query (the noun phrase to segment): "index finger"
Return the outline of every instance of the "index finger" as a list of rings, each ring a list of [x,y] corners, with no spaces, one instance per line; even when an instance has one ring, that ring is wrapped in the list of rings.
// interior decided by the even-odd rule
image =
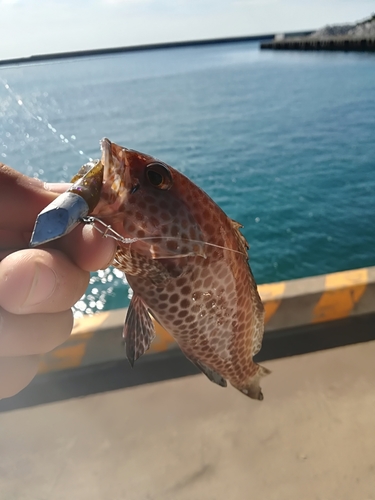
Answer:
[[[0,162],[0,229],[5,230],[31,231],[34,225],[37,216],[41,210],[56,198],[58,192],[63,192],[68,188],[68,184],[61,184],[60,188],[58,184],[46,184],[39,180],[28,177],[5,165]]]

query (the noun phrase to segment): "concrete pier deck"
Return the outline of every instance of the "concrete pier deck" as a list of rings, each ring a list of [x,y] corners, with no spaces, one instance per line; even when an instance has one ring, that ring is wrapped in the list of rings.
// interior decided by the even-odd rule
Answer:
[[[274,372],[263,381],[265,400],[261,403],[250,400],[231,388],[223,389],[211,383],[202,375],[193,376],[113,391],[17,410],[0,413],[0,500],[7,500],[207,500],[245,500],[251,498],[282,500],[375,499],[375,444],[374,421],[375,399],[375,341],[263,363]]]

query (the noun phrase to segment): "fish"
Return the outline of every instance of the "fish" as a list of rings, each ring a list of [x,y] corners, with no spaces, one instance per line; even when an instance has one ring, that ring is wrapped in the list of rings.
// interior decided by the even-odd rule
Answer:
[[[119,146],[106,138],[101,141],[103,176],[100,200],[92,214],[118,236],[118,246],[112,265],[124,273],[133,293],[126,317],[123,333],[127,358],[131,365],[148,350],[155,336],[153,318],[171,334],[186,357],[214,383],[226,388],[228,382],[242,393],[253,399],[262,400],[263,394],[260,385],[260,379],[271,371],[253,361],[253,357],[260,351],[264,330],[264,310],[249,263],[248,244],[240,230],[243,226],[227,216],[221,208],[201,189],[182,173],[152,156]]]

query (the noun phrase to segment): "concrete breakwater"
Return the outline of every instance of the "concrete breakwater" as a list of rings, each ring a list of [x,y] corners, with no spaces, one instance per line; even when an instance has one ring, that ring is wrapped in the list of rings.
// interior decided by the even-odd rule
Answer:
[[[124,53],[154,50],[171,49],[200,46],[240,43],[249,42],[257,42],[267,40],[272,40],[276,34],[261,34],[259,35],[251,35],[231,37],[208,39],[192,40],[169,42],[117,47],[101,48],[55,53],[38,54],[22,57],[0,60],[0,66],[8,66],[24,64],[32,64],[49,61],[86,57],[105,56]],[[301,31],[297,32],[285,33],[285,37],[296,37],[305,36],[311,33],[311,31]]]
[[[347,36],[334,36],[336,37],[315,38],[311,37],[289,38],[261,43],[261,49],[286,50],[305,50],[344,51],[350,51],[371,52],[375,51],[375,37],[369,38],[355,38]]]
[[[371,52],[375,51],[375,14],[368,18],[353,24],[327,26],[308,35],[289,37],[282,35],[275,36],[274,40],[261,43],[261,49],[288,50],[313,50],[336,51],[363,51]]]

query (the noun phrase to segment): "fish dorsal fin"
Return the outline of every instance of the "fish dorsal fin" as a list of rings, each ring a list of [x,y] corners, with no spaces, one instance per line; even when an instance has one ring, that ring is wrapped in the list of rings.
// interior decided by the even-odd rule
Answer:
[[[155,335],[155,329],[151,318],[142,300],[138,295],[134,294],[128,309],[123,332],[123,336],[126,346],[126,355],[132,367],[135,361],[148,350]]]
[[[244,253],[247,253],[248,249],[250,248],[248,243],[246,239],[242,233],[241,234],[240,228],[243,228],[243,225],[232,219],[230,219],[232,226],[236,236],[240,251]]]

